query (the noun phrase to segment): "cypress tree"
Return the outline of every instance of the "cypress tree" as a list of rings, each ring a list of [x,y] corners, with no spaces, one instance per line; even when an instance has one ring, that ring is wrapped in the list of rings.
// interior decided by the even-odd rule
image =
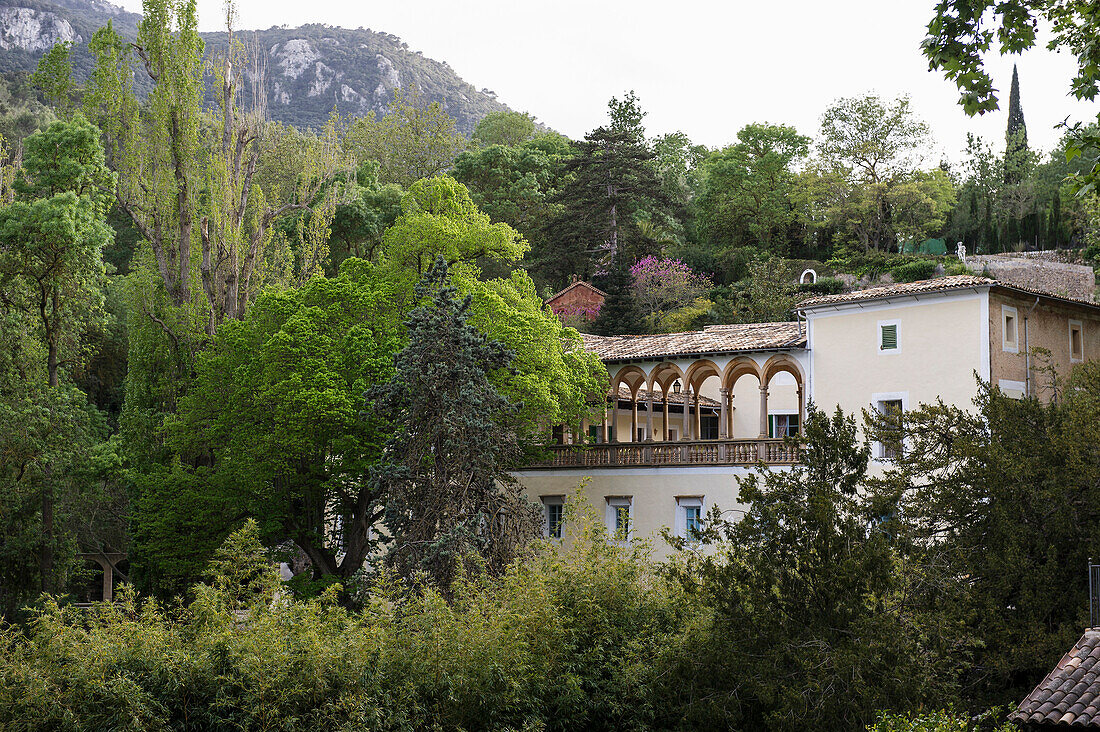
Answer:
[[[1052,199],[1048,215],[1047,228],[1047,247],[1054,248],[1060,247],[1063,243],[1063,233],[1060,195],[1060,191],[1055,189]]]
[[[1017,69],[1014,64],[1009,100],[1008,117],[1006,133],[1005,174],[1005,182],[1009,184],[1019,183],[1023,176],[1023,169],[1026,163],[1028,150],[1026,125],[1020,100],[1019,82]]]

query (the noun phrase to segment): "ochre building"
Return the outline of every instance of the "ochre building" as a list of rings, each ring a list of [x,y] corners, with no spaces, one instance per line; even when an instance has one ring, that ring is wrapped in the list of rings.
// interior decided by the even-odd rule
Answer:
[[[584,335],[585,347],[601,357],[611,377],[602,419],[583,422],[579,428],[556,427],[549,460],[516,473],[531,500],[542,503],[547,536],[560,536],[563,503],[584,483],[584,493],[619,541],[656,538],[663,527],[687,538],[713,505],[735,519],[747,508],[739,501],[737,477],[756,469],[759,460],[781,470],[797,462],[797,449],[783,437],[798,435],[809,403],[828,412],[838,407],[859,418],[863,410],[904,410],[937,400],[970,408],[981,380],[990,382],[1012,397],[1052,398],[1051,372],[1066,377],[1075,364],[1100,357],[1100,306],[1090,301],[1048,294],[976,276],[962,275],[811,298],[798,304],[794,321],[714,326],[695,332],[660,335],[603,337]],[[893,458],[885,445],[872,445],[873,471]],[[658,555],[668,547],[656,539]]]

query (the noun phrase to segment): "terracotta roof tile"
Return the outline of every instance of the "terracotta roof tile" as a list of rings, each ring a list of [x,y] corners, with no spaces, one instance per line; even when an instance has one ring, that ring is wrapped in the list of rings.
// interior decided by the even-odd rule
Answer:
[[[802,301],[796,306],[801,309],[901,296],[950,290],[989,286],[997,283],[993,279],[970,275],[956,275],[940,278],[880,286],[833,295],[816,296]]]
[[[806,339],[797,322],[775,322],[709,326],[700,331],[654,335],[628,336],[597,336],[583,333],[584,346],[604,361],[629,360],[702,354],[744,352],[805,347]]]
[[[579,280],[572,283],[565,288],[545,299],[544,303],[550,303],[571,290],[577,287],[584,287],[596,293],[601,296],[606,298],[607,294],[587,281]]]
[[[1022,702],[1008,718],[1022,725],[1100,728],[1100,716],[1097,711],[1100,704],[1100,686],[1097,682],[1097,675],[1100,671],[1100,629],[1088,629],[1077,643],[1061,660],[1055,668]]]
[[[699,394],[699,407],[716,408],[720,408],[720,402]],[[668,396],[668,400],[670,404],[682,404],[689,393],[685,391],[680,393],[670,392]],[[629,387],[621,386],[618,389],[619,400],[628,402],[632,399]],[[637,398],[639,405],[644,405],[648,403],[649,392],[645,389],[639,389]],[[662,403],[662,392],[655,390],[653,395],[655,408]]]
[[[1096,308],[1100,308],[1096,302],[1045,291],[1013,283],[997,281],[989,278],[971,275],[956,275],[907,283],[891,284],[838,294],[812,297],[798,303],[797,309],[813,309],[818,307],[892,298],[929,293],[985,287],[1003,291],[1035,295],[1059,301]]]

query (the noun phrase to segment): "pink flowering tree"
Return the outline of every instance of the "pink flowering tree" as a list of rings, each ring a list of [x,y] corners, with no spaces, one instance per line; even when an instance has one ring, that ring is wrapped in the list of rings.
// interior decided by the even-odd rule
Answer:
[[[652,328],[657,331],[686,328],[713,305],[705,296],[713,285],[708,277],[694,272],[679,259],[661,259],[654,256],[649,256],[636,262],[630,270],[636,301]]]

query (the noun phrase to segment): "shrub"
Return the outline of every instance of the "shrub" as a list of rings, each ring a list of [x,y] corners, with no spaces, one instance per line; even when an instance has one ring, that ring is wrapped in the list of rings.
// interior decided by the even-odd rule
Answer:
[[[891,268],[890,273],[895,282],[902,283],[928,279],[934,275],[937,264],[935,260],[929,259],[919,259]]]
[[[842,293],[846,288],[845,281],[835,277],[820,277],[813,283],[804,283],[799,286],[799,292],[808,294],[821,295],[830,295]]]

